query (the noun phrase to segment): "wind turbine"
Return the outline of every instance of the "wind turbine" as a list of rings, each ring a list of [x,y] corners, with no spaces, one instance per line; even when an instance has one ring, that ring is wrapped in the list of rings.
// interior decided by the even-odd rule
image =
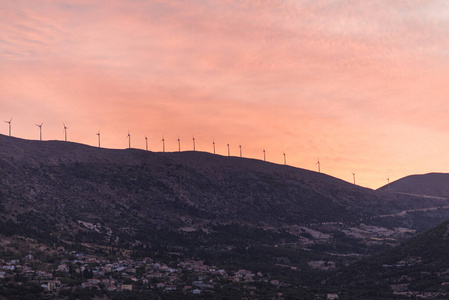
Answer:
[[[67,143],[67,132],[68,126],[67,128],[64,122],[63,124],[64,128],[65,140]]]
[[[147,152],[148,150],[148,139],[145,135],[146,150]]]
[[[318,157],[318,160],[316,164],[318,167],[318,171],[320,174],[320,162]]]
[[[243,146],[239,145],[240,155],[241,158],[242,156],[242,147]]]
[[[213,141],[213,152],[215,155],[215,141]]]
[[[40,125],[38,124],[34,124],[40,128],[40,141],[42,141],[42,129],[43,121]]]
[[[178,136],[178,152],[182,151],[180,149],[180,139]]]
[[[163,152],[165,152],[165,140],[166,139],[162,138],[163,148]]]
[[[11,123],[12,119],[11,117],[10,121],[4,121],[9,124],[9,136],[11,136]]]
[[[286,156],[285,152],[283,153],[284,159],[284,165],[286,165]]]
[[[229,143],[227,144],[228,152],[228,158],[230,156],[230,152]]]
[[[390,191],[390,180],[388,176],[387,181],[388,190]]]
[[[352,172],[351,172],[353,175],[353,180],[354,186],[356,184],[355,177],[356,173]]]
[[[266,161],[266,153],[265,149],[263,149],[264,161]]]
[[[195,139],[193,136],[193,151],[195,151]]]
[[[100,148],[101,147],[100,140],[100,132],[99,130],[96,134],[98,137],[98,147]]]
[[[129,130],[128,129],[128,134],[126,138],[130,139],[129,140],[129,150],[131,147],[131,141],[130,143],[131,139],[131,138]]]

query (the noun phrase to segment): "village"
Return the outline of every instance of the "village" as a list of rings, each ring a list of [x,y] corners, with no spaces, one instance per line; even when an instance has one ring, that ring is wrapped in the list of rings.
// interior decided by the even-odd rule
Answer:
[[[164,293],[179,292],[192,295],[211,294],[225,286],[238,286],[249,294],[256,289],[253,283],[263,283],[276,289],[287,285],[260,272],[256,273],[246,270],[229,271],[205,264],[201,261],[191,260],[177,262],[168,264],[156,261],[150,258],[136,259],[127,258],[120,260],[112,261],[93,254],[87,254],[71,251],[63,258],[50,262],[41,260],[29,253],[18,259],[0,259],[0,284],[13,286],[32,285],[39,287],[43,294],[48,296],[62,294],[68,291],[79,289],[89,289],[107,292],[144,291],[152,290]],[[64,249],[60,247],[58,252],[63,253]],[[45,246],[40,250],[47,250]]]

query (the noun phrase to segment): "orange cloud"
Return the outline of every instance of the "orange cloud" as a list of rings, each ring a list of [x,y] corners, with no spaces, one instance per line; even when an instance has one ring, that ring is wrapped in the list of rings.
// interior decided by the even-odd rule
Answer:
[[[191,138],[195,135],[198,150],[212,151],[212,140],[216,140],[218,153],[226,155],[226,144],[230,143],[234,155],[241,143],[246,157],[263,158],[262,149],[266,147],[268,160],[282,164],[285,151],[289,164],[313,170],[319,156],[323,172],[351,181],[351,171],[357,172],[358,184],[375,188],[386,183],[386,176],[395,179],[412,173],[444,171],[449,125],[446,117],[448,109],[447,58],[449,23],[443,12],[448,11],[447,3],[439,1],[394,2],[390,1],[365,2],[352,0],[340,1],[155,1],[22,1],[3,1],[0,13],[0,108],[5,120],[14,117],[13,135],[25,138],[38,138],[36,123],[44,122],[44,139],[63,139],[62,121],[69,126],[69,140],[96,145],[96,132],[101,129],[104,146],[118,148],[127,147],[126,134],[130,129],[133,147],[144,148],[144,137],[149,136],[151,150],[160,151],[162,137],[166,138],[168,151],[176,151],[178,136],[186,150],[191,148]]]

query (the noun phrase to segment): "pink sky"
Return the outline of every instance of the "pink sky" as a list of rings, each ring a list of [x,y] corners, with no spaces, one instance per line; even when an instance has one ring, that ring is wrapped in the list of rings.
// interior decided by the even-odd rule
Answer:
[[[151,151],[162,151],[161,138],[165,138],[167,151],[176,151],[179,136],[183,150],[192,150],[192,135],[197,139],[197,150],[211,152],[213,139],[217,146],[217,153],[225,155],[227,142],[231,145],[231,155],[238,155],[238,145],[242,144],[243,156],[262,159],[265,146],[268,161],[282,164],[284,151],[289,165],[315,170],[318,156],[324,173],[352,182],[351,170],[357,173],[357,184],[375,188],[410,174],[449,171],[449,2],[424,0],[406,1],[313,0],[253,1],[218,0],[214,1],[134,0],[83,1],[0,0],[0,109],[3,120],[12,119],[13,136],[28,139],[39,139],[39,130],[34,124],[43,122],[43,139],[63,139],[63,121],[67,125],[69,140],[92,145],[97,143],[96,131],[101,130],[102,145],[109,148],[126,148],[128,128],[132,138],[132,147],[144,149],[147,135]],[[8,135],[8,124],[4,123],[0,133]]]

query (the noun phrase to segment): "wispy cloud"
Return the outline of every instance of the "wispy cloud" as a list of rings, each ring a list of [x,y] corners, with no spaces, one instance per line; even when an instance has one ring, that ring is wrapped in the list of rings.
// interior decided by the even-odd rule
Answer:
[[[161,136],[190,138],[194,133],[205,146],[213,139],[222,143],[245,143],[246,155],[258,157],[263,146],[269,148],[274,161],[282,162],[282,151],[289,152],[289,163],[312,169],[317,156],[322,157],[323,170],[350,181],[350,170],[361,169],[360,183],[373,187],[382,184],[386,173],[392,178],[415,172],[433,171],[437,163],[432,157],[442,156],[447,143],[442,140],[449,130],[447,96],[448,92],[449,4],[445,1],[358,1],[354,0],[214,1],[137,0],[87,1],[19,1],[0,0],[0,109],[9,117],[14,115],[16,136],[34,138],[34,122],[46,121],[48,138],[59,138],[61,121],[77,123],[71,127],[71,135],[79,141],[94,144],[96,130],[105,128],[105,146],[124,147],[122,135],[129,128],[135,136],[154,135],[152,147],[157,150]]]

